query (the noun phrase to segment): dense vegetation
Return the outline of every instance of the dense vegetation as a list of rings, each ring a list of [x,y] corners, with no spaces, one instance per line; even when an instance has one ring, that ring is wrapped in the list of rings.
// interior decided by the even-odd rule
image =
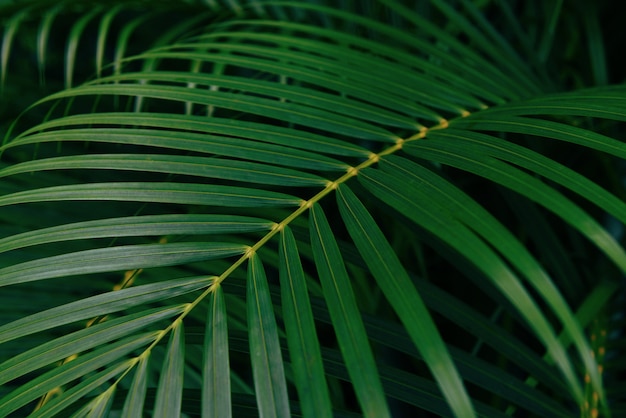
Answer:
[[[373,417],[455,416],[513,417],[626,417],[625,310],[626,85],[621,22],[625,6],[613,2],[468,0],[272,1],[150,1],[22,0],[0,2],[0,137],[0,416]]]

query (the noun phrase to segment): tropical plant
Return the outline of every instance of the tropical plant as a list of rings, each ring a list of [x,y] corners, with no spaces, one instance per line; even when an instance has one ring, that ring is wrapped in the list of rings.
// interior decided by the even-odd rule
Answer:
[[[2,112],[0,224],[0,416],[311,417],[396,416],[519,417],[626,416],[624,381],[624,222],[626,86],[610,70],[621,43],[603,40],[600,22],[608,2],[422,1],[121,1],[0,1]]]

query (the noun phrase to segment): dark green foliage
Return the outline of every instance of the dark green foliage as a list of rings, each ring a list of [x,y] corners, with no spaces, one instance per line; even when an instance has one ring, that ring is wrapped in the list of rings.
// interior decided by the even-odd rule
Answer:
[[[514,417],[626,416],[624,332],[626,102],[620,6],[612,2],[464,0],[278,1],[0,1],[0,137],[0,416],[189,416],[411,417],[415,416]]]

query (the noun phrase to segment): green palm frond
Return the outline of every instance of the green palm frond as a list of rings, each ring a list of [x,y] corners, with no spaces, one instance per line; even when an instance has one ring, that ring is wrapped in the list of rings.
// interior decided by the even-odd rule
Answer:
[[[567,88],[545,65],[560,38],[555,21],[567,14],[560,2],[533,33],[524,30],[508,2],[434,1],[419,3],[381,0],[369,2],[276,1],[138,2],[35,1],[0,4],[3,33],[0,67],[3,97],[15,101],[15,109],[4,108],[0,196],[0,416],[234,416],[375,417],[416,415],[507,417],[620,416],[626,402],[617,387],[622,376],[624,275],[626,271],[624,183],[626,86],[608,85],[603,51],[595,51],[587,73],[600,87]],[[597,24],[585,17],[590,45],[599,43]],[[29,104],[17,99],[22,88]]]

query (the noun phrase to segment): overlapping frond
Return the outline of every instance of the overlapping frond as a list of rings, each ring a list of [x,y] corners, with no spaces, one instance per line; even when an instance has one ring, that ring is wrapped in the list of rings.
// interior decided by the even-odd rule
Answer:
[[[2,313],[0,324],[0,414],[104,416],[115,410],[126,416],[246,416],[354,416],[383,417],[427,411],[444,416],[507,416],[520,409],[533,416],[570,416],[581,408],[608,414],[620,396],[602,382],[612,361],[603,355],[619,338],[606,333],[618,321],[605,306],[621,289],[615,279],[626,272],[626,255],[618,233],[606,227],[607,216],[619,225],[626,223],[626,207],[621,190],[579,171],[550,150],[558,144],[584,150],[605,165],[626,157],[626,145],[616,134],[626,118],[623,85],[558,93],[543,69],[529,65],[470,1],[457,8],[447,1],[432,1],[433,10],[420,12],[392,0],[334,8],[315,2],[207,2],[205,6],[162,2],[143,12],[135,3],[78,10],[66,37],[64,88],[38,99],[7,127],[2,147],[0,214],[3,224],[0,245],[0,282],[3,304],[23,298],[31,305]],[[39,13],[37,66],[43,75],[47,61],[62,54],[49,45],[52,23],[75,2],[33,3],[6,20],[1,65],[3,83],[9,84],[15,39],[23,21]],[[134,51],[130,41],[152,23],[164,24],[168,13],[175,17],[159,35]],[[95,26],[93,68],[77,70],[79,50]]]

